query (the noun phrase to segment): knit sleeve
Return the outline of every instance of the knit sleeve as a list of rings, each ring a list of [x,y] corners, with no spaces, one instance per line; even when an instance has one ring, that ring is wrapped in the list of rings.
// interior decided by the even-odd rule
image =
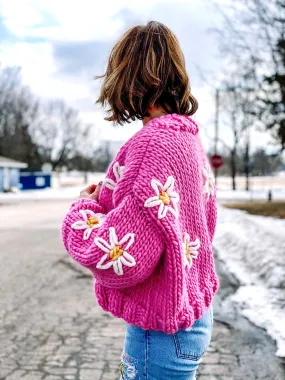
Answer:
[[[163,251],[164,245],[163,238],[156,225],[147,216],[134,194],[128,193],[122,198],[117,206],[105,216],[101,207],[95,200],[81,199],[74,203],[63,221],[62,232],[63,241],[66,249],[75,260],[92,271],[98,283],[111,288],[123,288],[133,286],[145,280],[153,271],[156,266]]]

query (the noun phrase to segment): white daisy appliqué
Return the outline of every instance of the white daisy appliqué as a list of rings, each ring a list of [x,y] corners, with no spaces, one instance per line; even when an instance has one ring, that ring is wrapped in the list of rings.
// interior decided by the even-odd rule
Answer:
[[[215,190],[215,179],[210,166],[209,163],[206,163],[205,167],[204,167],[202,172],[205,179],[205,183],[203,187],[203,194],[207,194],[208,200],[210,197],[210,196],[214,194]]]
[[[116,162],[113,166],[113,172],[116,180],[115,181],[109,178],[106,178],[104,182],[105,186],[111,190],[114,190],[118,181],[122,176],[125,168],[124,166],[120,166],[118,162]]]
[[[84,233],[84,240],[90,239],[89,238],[93,229],[101,227],[100,226],[105,216],[104,214],[98,213],[94,213],[93,211],[89,210],[81,210],[78,212],[82,215],[83,219],[84,220],[75,221],[77,222],[73,223],[71,227],[76,230],[85,230]]]
[[[194,241],[191,241],[189,234],[185,232],[184,234],[183,247],[183,251],[184,263],[186,267],[191,268],[193,263],[193,259],[197,259],[199,252],[200,245],[200,241],[198,238]]]
[[[130,267],[136,266],[136,261],[127,251],[131,246],[134,242],[135,234],[133,233],[128,233],[119,241],[115,231],[115,227],[109,227],[109,242],[105,241],[104,239],[99,237],[94,240],[95,244],[105,253],[101,259],[96,266],[97,269],[107,269],[113,266],[114,272],[118,275],[123,275],[123,265]]]
[[[169,176],[166,181],[165,185],[161,184],[160,182],[155,179],[151,180],[151,185],[155,192],[156,196],[151,197],[146,200],[144,206],[148,208],[153,207],[159,206],[158,213],[158,219],[162,219],[166,216],[168,211],[173,214],[177,219],[178,215],[178,209],[177,204],[179,200],[179,194],[173,191],[175,181],[173,177]]]

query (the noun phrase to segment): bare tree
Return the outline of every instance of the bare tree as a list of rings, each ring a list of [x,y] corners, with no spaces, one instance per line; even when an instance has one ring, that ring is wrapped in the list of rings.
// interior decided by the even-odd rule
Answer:
[[[0,72],[0,154],[8,157],[27,162],[31,166],[39,167],[45,163],[51,163],[54,170],[64,165],[67,166],[69,160],[74,156],[78,156],[83,152],[86,157],[94,151],[93,147],[87,149],[87,144],[90,145],[89,136],[91,125],[86,125],[80,120],[78,112],[64,103],[62,100],[54,100],[47,102],[41,101],[30,91],[29,87],[22,84],[21,77],[21,70],[18,67],[6,68]]]
[[[227,143],[224,138],[220,138],[219,141],[223,146],[230,154],[230,163],[232,182],[232,189],[236,191],[236,177],[237,171],[236,158],[238,149],[238,145],[242,134],[242,130],[238,124],[237,115],[237,109],[236,105],[237,101],[237,93],[235,89],[230,87],[224,89],[220,96],[221,100],[221,107],[223,110],[223,116],[222,120],[224,127],[226,126],[230,129],[232,136],[232,142],[227,141]]]
[[[88,184],[88,173],[94,170],[93,160],[96,140],[97,134],[93,131],[99,132],[92,124],[86,124],[86,125],[83,131],[81,139],[78,142],[76,149],[76,154],[73,158],[72,162],[73,168],[82,171],[84,174],[84,184]]]
[[[78,152],[78,147],[88,136],[90,127],[83,124],[79,118],[78,112],[65,104],[61,99],[43,104],[40,110],[40,117],[33,124],[30,130],[34,140],[37,144],[40,157],[42,162],[48,162],[52,164],[53,170],[59,167],[67,164],[69,159]]]
[[[281,147],[281,149],[285,149],[285,5],[284,1],[278,0],[265,1],[263,0],[236,0],[232,1],[227,9],[223,8],[214,0],[209,0],[224,17],[224,26],[219,32],[221,39],[221,49],[224,58],[228,60],[227,63],[243,80],[248,82],[255,90],[255,97],[254,101],[255,111],[255,120],[260,123],[267,129],[271,131],[272,135]]]
[[[29,128],[32,122],[37,118],[39,110],[39,103],[37,99],[30,91],[28,87],[21,84],[20,68],[6,68],[0,74],[0,154],[8,157],[24,161],[31,165],[38,160],[38,155],[37,148],[29,133]]]
[[[253,114],[254,110],[251,99],[254,97],[254,93],[241,82],[232,74],[230,77],[223,81],[219,90],[219,124],[223,126],[224,133],[220,133],[220,136],[217,141],[224,151],[230,156],[230,160],[229,164],[231,173],[233,190],[236,190],[236,177],[238,169],[238,164],[239,160],[238,153],[244,150],[244,165],[247,178],[247,184],[246,188],[249,189],[249,140],[250,132],[254,126]],[[223,135],[227,135],[226,139]]]
[[[99,145],[95,146],[92,143],[92,141],[89,137],[86,146],[87,150],[79,152],[69,160],[68,165],[68,170],[81,170],[84,174],[84,182],[88,184],[88,172],[92,171],[99,172],[105,172],[107,169],[112,159],[112,156],[110,150],[110,143],[107,141],[103,142],[101,141]]]

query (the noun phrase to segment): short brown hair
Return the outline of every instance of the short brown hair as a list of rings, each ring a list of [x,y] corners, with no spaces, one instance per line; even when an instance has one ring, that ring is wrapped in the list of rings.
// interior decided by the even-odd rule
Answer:
[[[198,103],[192,94],[188,77],[185,66],[185,59],[176,36],[164,25],[158,22],[151,21],[145,26],[136,26],[128,30],[115,45],[112,50],[109,58],[105,74],[96,78],[104,78],[100,95],[97,102],[104,106],[108,104],[110,108],[106,111],[110,114],[105,119],[120,124],[148,116],[147,111],[151,106],[161,106],[167,112],[188,115],[194,114],[198,108]]]

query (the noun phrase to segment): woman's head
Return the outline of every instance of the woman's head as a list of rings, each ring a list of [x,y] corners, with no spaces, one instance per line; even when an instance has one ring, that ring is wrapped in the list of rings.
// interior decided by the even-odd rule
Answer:
[[[161,106],[166,112],[190,115],[194,114],[199,106],[196,99],[192,96],[188,76],[186,72],[184,57],[177,39],[173,33],[164,25],[158,22],[151,21],[145,26],[136,26],[128,30],[115,45],[112,50],[109,58],[106,73],[100,78],[104,78],[98,103],[109,106],[107,120],[121,124],[136,119],[142,119],[148,115],[148,110],[154,106]]]

